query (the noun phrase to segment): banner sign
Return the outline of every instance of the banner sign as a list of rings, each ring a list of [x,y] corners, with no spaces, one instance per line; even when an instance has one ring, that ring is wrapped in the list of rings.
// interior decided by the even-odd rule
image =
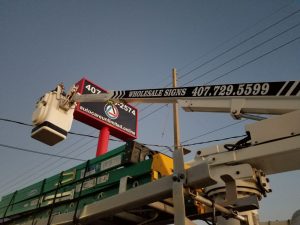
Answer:
[[[74,118],[95,128],[100,129],[104,126],[108,126],[112,135],[123,140],[132,140],[137,138],[137,123],[138,113],[137,109],[132,106],[128,104],[122,103],[113,103],[93,102],[91,103],[83,102],[77,104],[74,114]],[[78,93],[83,94],[94,94],[107,93],[107,91],[99,86],[84,78],[77,83],[78,87],[79,85]]]
[[[167,88],[155,89],[134,90],[118,91],[111,91],[112,96],[111,99],[123,99],[155,98],[183,98],[206,97],[230,97],[239,96],[243,97],[248,96],[299,96],[300,92],[300,81],[286,81],[282,82],[270,82],[248,83],[233,84],[219,85],[211,85],[188,87]]]

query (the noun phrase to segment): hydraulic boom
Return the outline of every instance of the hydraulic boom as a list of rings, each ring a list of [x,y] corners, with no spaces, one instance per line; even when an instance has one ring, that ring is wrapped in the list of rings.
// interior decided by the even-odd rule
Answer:
[[[63,212],[56,204],[64,206],[63,193],[59,193],[60,188],[64,188],[59,182],[66,175],[57,176],[58,185],[53,187],[50,194],[40,192],[35,204],[46,208],[44,196],[54,199],[49,208],[58,214],[47,217],[49,225],[51,219],[57,224],[70,224],[75,221],[88,225],[95,224],[110,216],[130,219],[139,224],[164,224],[175,222],[164,214],[173,214],[180,212],[171,198],[177,183],[184,184],[184,198],[186,215],[185,224],[193,224],[192,219],[205,219],[213,224],[224,225],[254,225],[259,224],[258,217],[259,200],[271,191],[268,175],[300,169],[300,81],[285,81],[281,82],[269,82],[247,83],[168,88],[114,91],[96,94],[78,94],[76,85],[72,87],[69,92],[65,93],[62,85],[58,85],[56,89],[47,93],[37,102],[33,117],[33,124],[32,137],[49,145],[53,145],[65,139],[71,127],[74,109],[77,103],[84,102],[105,102],[112,105],[135,102],[140,103],[156,103],[163,104],[176,103],[187,112],[215,112],[230,113],[234,119],[249,118],[258,121],[245,125],[246,137],[238,141],[214,146],[198,150],[194,160],[184,165],[170,165],[171,159],[152,153],[150,162],[144,158],[135,165],[128,164],[109,170],[102,174],[105,168],[95,166],[95,173],[91,174],[88,162],[81,171],[81,175],[76,173],[68,188],[74,192],[67,201],[78,204],[72,206],[76,212]],[[102,200],[102,192],[90,189],[97,200],[88,199],[87,204],[74,201],[73,196],[79,198],[85,194],[84,188],[93,187],[102,184],[104,176],[112,176],[117,172],[121,177],[115,178],[114,195]],[[20,216],[14,209],[14,194],[11,194],[4,205],[3,210],[4,220],[6,215]],[[137,208],[150,211],[154,209],[164,213],[163,217],[155,214],[151,217],[147,214],[134,213]],[[33,215],[34,220],[28,219],[26,224],[34,224],[37,220],[36,216],[46,216],[46,210]],[[143,177],[129,169],[145,165]],[[30,214],[18,201],[20,211]],[[134,186],[133,178],[144,185]],[[178,157],[179,151],[174,150],[174,156]],[[256,114],[269,114],[266,118]],[[160,218],[170,219],[163,223]],[[111,160],[108,164],[114,165],[115,161]],[[45,224],[41,219],[39,224]],[[121,180],[117,186],[117,179]]]

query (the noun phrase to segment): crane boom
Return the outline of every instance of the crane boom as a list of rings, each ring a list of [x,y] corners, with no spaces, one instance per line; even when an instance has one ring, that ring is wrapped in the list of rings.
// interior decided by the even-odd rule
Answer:
[[[32,132],[32,137],[49,145],[53,145],[65,139],[67,134],[71,127],[74,109],[76,102],[112,102],[116,103],[120,102],[155,103],[173,103],[177,102],[185,111],[200,112],[229,112],[235,118],[245,117],[247,113],[266,114],[282,114],[294,111],[300,109],[300,81],[283,81],[281,82],[270,82],[244,83],[217,85],[211,85],[187,87],[148,89],[116,91],[108,91],[107,93],[91,94],[78,94],[76,85],[72,87],[68,94],[65,94],[62,85],[58,85],[56,89],[47,93],[37,102],[35,110],[33,114],[33,123],[35,127]]]
[[[281,82],[268,82],[246,83],[227,84],[219,85],[210,85],[186,87],[167,88],[147,89],[128,90],[108,91],[108,93],[102,93],[97,95],[89,94],[75,97],[74,100],[80,102],[95,102],[111,100],[123,100],[127,102],[156,103],[171,103],[178,100],[201,99],[207,98],[211,99],[228,97],[226,98],[253,97],[274,97],[299,96],[300,92],[300,81],[283,81]]]
[[[128,103],[136,102],[137,103],[161,103],[159,104],[173,103],[177,102],[185,111],[200,112],[231,112],[234,116],[238,116],[242,109],[242,113],[272,114],[281,114],[300,109],[300,81],[286,81],[284,82],[270,82],[248,83],[198,86],[188,87],[169,88],[147,89],[134,90],[112,91],[108,91],[108,93],[77,95],[74,96],[73,100],[77,102],[105,102],[111,100],[114,102],[124,101]]]

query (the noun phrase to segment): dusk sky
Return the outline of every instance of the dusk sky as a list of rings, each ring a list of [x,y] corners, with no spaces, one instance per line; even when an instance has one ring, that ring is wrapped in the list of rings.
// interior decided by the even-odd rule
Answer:
[[[0,0],[0,72],[1,76],[0,101],[0,118],[12,120],[30,124],[35,102],[47,91],[54,89],[58,83],[62,82],[68,87],[85,77],[108,90],[120,90],[164,87],[170,85],[172,68],[178,68],[178,85],[191,86],[206,84],[219,84],[247,82],[300,80],[300,2],[292,0],[218,0],[138,0],[112,0],[108,1],[98,0],[46,0],[42,1],[28,0]],[[84,159],[95,158],[97,139],[69,134],[66,140],[52,147],[40,143],[30,137],[32,127],[0,120],[0,190],[0,196],[9,193],[76,165],[78,161],[68,160],[18,151],[2,146],[6,145],[49,153]],[[190,144],[244,134],[244,125],[252,121],[237,123],[229,114],[201,113],[188,113],[180,110],[181,141]],[[294,212],[300,208],[300,171],[293,171],[270,176],[273,192],[261,201],[260,217],[262,221],[290,218]],[[140,111],[139,116],[138,141],[143,143],[173,146],[172,106],[150,105],[141,104],[136,106]],[[98,136],[99,131],[75,120],[70,131]],[[190,147],[192,151],[185,159],[192,160],[197,150],[220,142]],[[110,149],[120,146],[120,142],[110,142]],[[153,148],[165,152],[164,149]]]

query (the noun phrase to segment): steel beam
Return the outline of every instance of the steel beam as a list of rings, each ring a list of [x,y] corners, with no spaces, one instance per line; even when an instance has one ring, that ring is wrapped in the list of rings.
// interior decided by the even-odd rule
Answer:
[[[97,219],[113,215],[129,209],[136,208],[162,199],[167,198],[172,196],[172,187],[173,181],[172,176],[168,176],[160,179],[156,181],[143,185],[119,194],[85,206],[81,213],[79,217],[79,221],[84,224]]]

